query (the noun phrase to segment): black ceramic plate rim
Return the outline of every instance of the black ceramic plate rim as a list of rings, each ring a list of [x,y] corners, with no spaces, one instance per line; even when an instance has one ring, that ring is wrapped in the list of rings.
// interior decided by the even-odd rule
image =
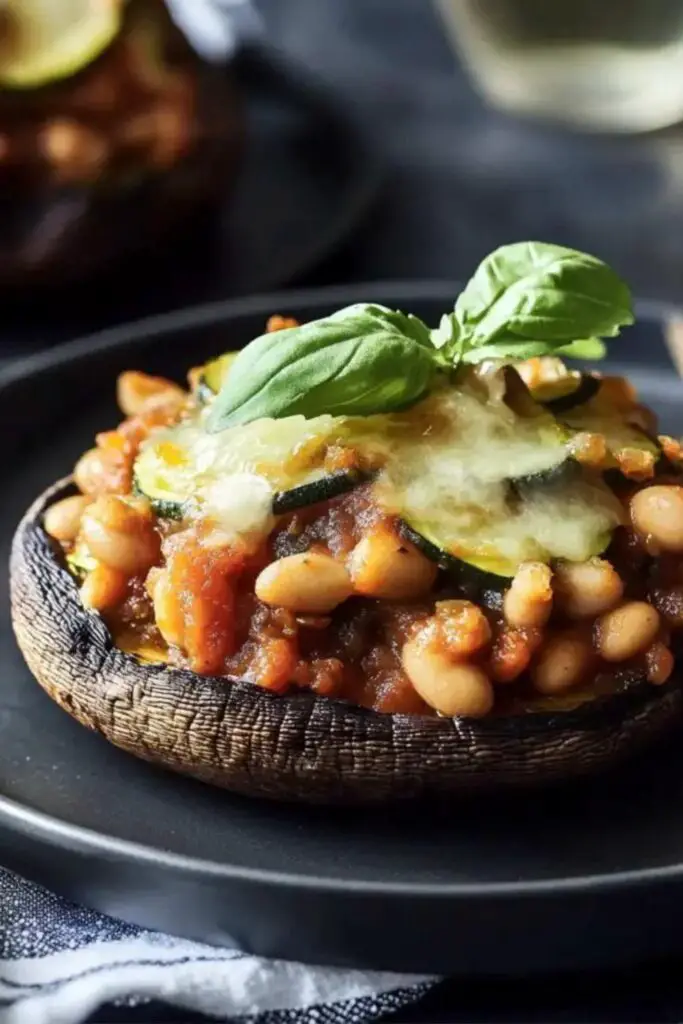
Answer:
[[[456,883],[420,883],[345,881],[325,876],[310,876],[228,865],[215,861],[171,853],[67,823],[0,795],[0,817],[26,836],[55,843],[76,853],[104,853],[111,859],[139,861],[185,873],[224,878],[268,886],[400,897],[409,894],[438,898],[447,896],[485,899],[492,896],[530,897],[550,892],[584,892],[592,889],[609,890],[660,883],[683,878],[683,863],[654,868],[526,882]],[[28,376],[49,372],[80,358],[95,356],[124,344],[160,337],[169,331],[181,331],[214,324],[240,316],[269,315],[274,309],[285,315],[309,304],[332,307],[368,300],[410,305],[414,301],[445,299],[453,302],[461,286],[449,280],[404,281],[379,281],[269,294],[204,304],[154,316],[92,334],[17,361],[0,372],[0,395],[18,381]],[[665,322],[683,317],[683,310],[662,302],[648,300],[636,302],[637,317]],[[680,395],[680,382],[671,380],[671,394]],[[641,377],[648,374],[639,368]]]
[[[121,344],[162,335],[170,330],[179,331],[210,325],[222,320],[260,314],[269,315],[275,308],[285,315],[307,305],[346,305],[354,302],[387,300],[399,303],[436,300],[451,296],[453,304],[462,287],[462,282],[446,279],[384,281],[380,279],[350,284],[262,293],[242,298],[232,298],[175,309],[165,313],[143,318],[82,336],[53,348],[18,358],[0,371],[0,392],[15,380],[61,366],[84,355],[105,352]],[[656,300],[637,300],[635,304],[636,318],[668,322],[683,317],[683,308]],[[680,386],[671,384],[670,393],[680,395]],[[639,368],[639,375],[647,376],[647,369]]]

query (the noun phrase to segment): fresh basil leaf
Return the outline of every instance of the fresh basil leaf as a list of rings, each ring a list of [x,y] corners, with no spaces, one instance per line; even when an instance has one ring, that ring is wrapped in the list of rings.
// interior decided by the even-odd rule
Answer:
[[[562,357],[584,360],[599,360],[604,358],[607,353],[607,347],[604,341],[599,338],[595,338],[578,339],[556,350],[556,354]]]
[[[459,331],[457,322],[452,314],[443,314],[438,328],[433,329],[430,333],[430,339],[435,348],[439,349],[444,348],[452,348],[458,340]]]
[[[526,341],[515,338],[506,338],[487,345],[480,349],[466,349],[462,355],[462,362],[466,364],[477,364],[485,360],[522,360],[551,354],[563,357],[584,360],[599,360],[606,355],[606,346],[601,339],[594,338],[577,340],[561,347],[549,347],[547,343],[542,341]]]
[[[255,339],[238,355],[209,415],[207,429],[212,433],[262,418],[280,418],[297,414],[311,418],[322,414],[343,415],[370,415],[408,407],[425,395],[438,368],[428,328],[416,318],[375,305],[358,304],[339,311],[328,317],[296,327],[267,334]]]
[[[526,341],[522,339],[513,338],[503,340],[499,342],[494,342],[478,348],[466,348],[462,353],[461,362],[465,364],[476,364],[486,361],[506,361],[510,360],[521,361],[535,357],[548,355],[550,351],[556,352],[544,341]]]
[[[442,370],[450,374],[461,362],[463,347],[465,339],[461,336],[458,323],[452,314],[444,314],[441,319],[439,327],[430,331],[430,342],[433,347],[435,360]]]
[[[350,316],[358,315],[367,318],[374,318],[378,323],[394,329],[412,338],[420,344],[430,349],[432,346],[429,328],[421,319],[412,314],[407,314],[376,304],[355,304],[331,314],[326,320],[348,320]]]
[[[630,290],[612,269],[595,257],[556,245],[534,242],[524,242],[501,247],[484,260],[456,302],[454,315],[463,335],[466,362],[474,362],[491,357],[489,350],[493,345],[505,344],[505,355],[512,356],[516,340],[527,350],[528,343],[543,347],[543,351],[534,349],[534,354],[548,354],[578,338],[615,337],[622,326],[634,323]],[[516,358],[528,358],[520,353]],[[482,352],[475,358],[475,350]]]

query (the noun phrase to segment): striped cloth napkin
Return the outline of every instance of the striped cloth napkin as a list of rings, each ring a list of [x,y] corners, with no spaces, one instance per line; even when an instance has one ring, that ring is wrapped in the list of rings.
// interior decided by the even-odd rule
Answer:
[[[0,1024],[80,1024],[101,1007],[113,1004],[161,1003],[221,1020],[276,1024],[368,1024],[421,998],[434,980],[420,976],[306,966],[284,961],[271,961],[238,952],[171,937],[132,926],[72,904],[0,868]],[[156,1024],[163,1019],[157,1010],[148,1019]]]

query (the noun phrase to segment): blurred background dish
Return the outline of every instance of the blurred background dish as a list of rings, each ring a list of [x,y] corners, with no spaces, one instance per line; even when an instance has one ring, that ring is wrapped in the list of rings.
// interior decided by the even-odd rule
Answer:
[[[380,206],[343,255],[326,272],[327,281],[463,276],[493,247],[521,238],[545,238],[601,256],[632,284],[635,294],[677,303],[683,301],[683,132],[680,126],[646,134],[578,133],[539,120],[512,116],[483,101],[451,42],[435,5],[424,0],[405,0],[389,7],[385,0],[327,0],[259,0],[269,37],[292,59],[318,73],[348,107],[356,109],[389,169]],[[609,0],[614,18],[619,18],[620,2]]]
[[[0,0],[0,290],[5,308],[0,333],[1,356],[59,342],[80,333],[182,305],[274,287],[295,279],[328,257],[358,225],[378,191],[380,163],[354,112],[295,61],[287,60],[260,38],[261,19],[248,0],[39,0]]]
[[[245,138],[240,90],[225,69],[201,60],[172,21],[162,0],[119,0],[95,7],[86,0],[11,2],[1,10],[0,35],[0,285],[30,287],[84,279],[109,266],[137,247],[155,242],[194,215],[211,206],[232,187],[240,162]],[[104,11],[108,16],[85,18],[87,12]]]
[[[234,167],[212,177],[213,193],[194,195],[195,207],[171,223],[172,231],[156,232],[142,230],[149,212],[144,201],[127,204],[121,196],[117,214],[104,221],[99,213],[91,218],[93,232],[106,223],[126,249],[125,259],[110,258],[83,269],[90,276],[63,281],[60,287],[36,288],[36,277],[28,287],[3,288],[3,317],[0,326],[0,359],[64,341],[79,334],[181,306],[273,288],[315,272],[357,231],[377,196],[382,176],[382,165],[371,132],[348,101],[339,97],[300,63],[261,43],[244,46],[228,65],[208,66],[207,73],[220,88],[217,99],[225,95],[241,108],[247,135],[235,181]],[[159,207],[175,217],[170,195],[165,194]],[[82,261],[93,258],[85,241],[78,249]],[[153,199],[156,186],[149,185],[147,199]]]

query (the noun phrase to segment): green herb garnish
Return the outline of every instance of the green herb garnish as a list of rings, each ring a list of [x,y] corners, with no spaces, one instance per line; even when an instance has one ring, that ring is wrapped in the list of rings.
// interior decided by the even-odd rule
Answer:
[[[297,414],[312,418],[324,413],[362,415],[407,408],[425,395],[438,369],[428,329],[419,319],[375,305],[358,304],[345,308],[326,318],[261,336],[247,346],[237,357],[212,409],[209,419],[209,430],[215,432],[264,417],[277,418]]]
[[[389,412],[411,406],[425,396],[439,374],[452,374],[459,366],[493,360],[508,362],[546,355],[566,355],[586,359],[601,358],[604,353],[603,337],[613,337],[634,320],[629,289],[614,271],[596,257],[551,244],[527,242],[503,246],[485,259],[456,301],[453,312],[444,316],[439,327],[432,331],[418,318],[371,304],[355,304],[320,320],[258,337],[238,355],[209,415],[208,428],[213,433],[261,418],[279,418],[298,414],[311,418],[322,414],[359,416]]]
[[[629,289],[610,267],[595,257],[558,246],[543,243],[525,242],[502,247],[486,258],[458,298],[451,316],[452,338],[445,349],[455,362],[477,363],[485,359],[520,359],[553,354],[575,340],[617,336],[621,327],[633,323],[632,303]]]

